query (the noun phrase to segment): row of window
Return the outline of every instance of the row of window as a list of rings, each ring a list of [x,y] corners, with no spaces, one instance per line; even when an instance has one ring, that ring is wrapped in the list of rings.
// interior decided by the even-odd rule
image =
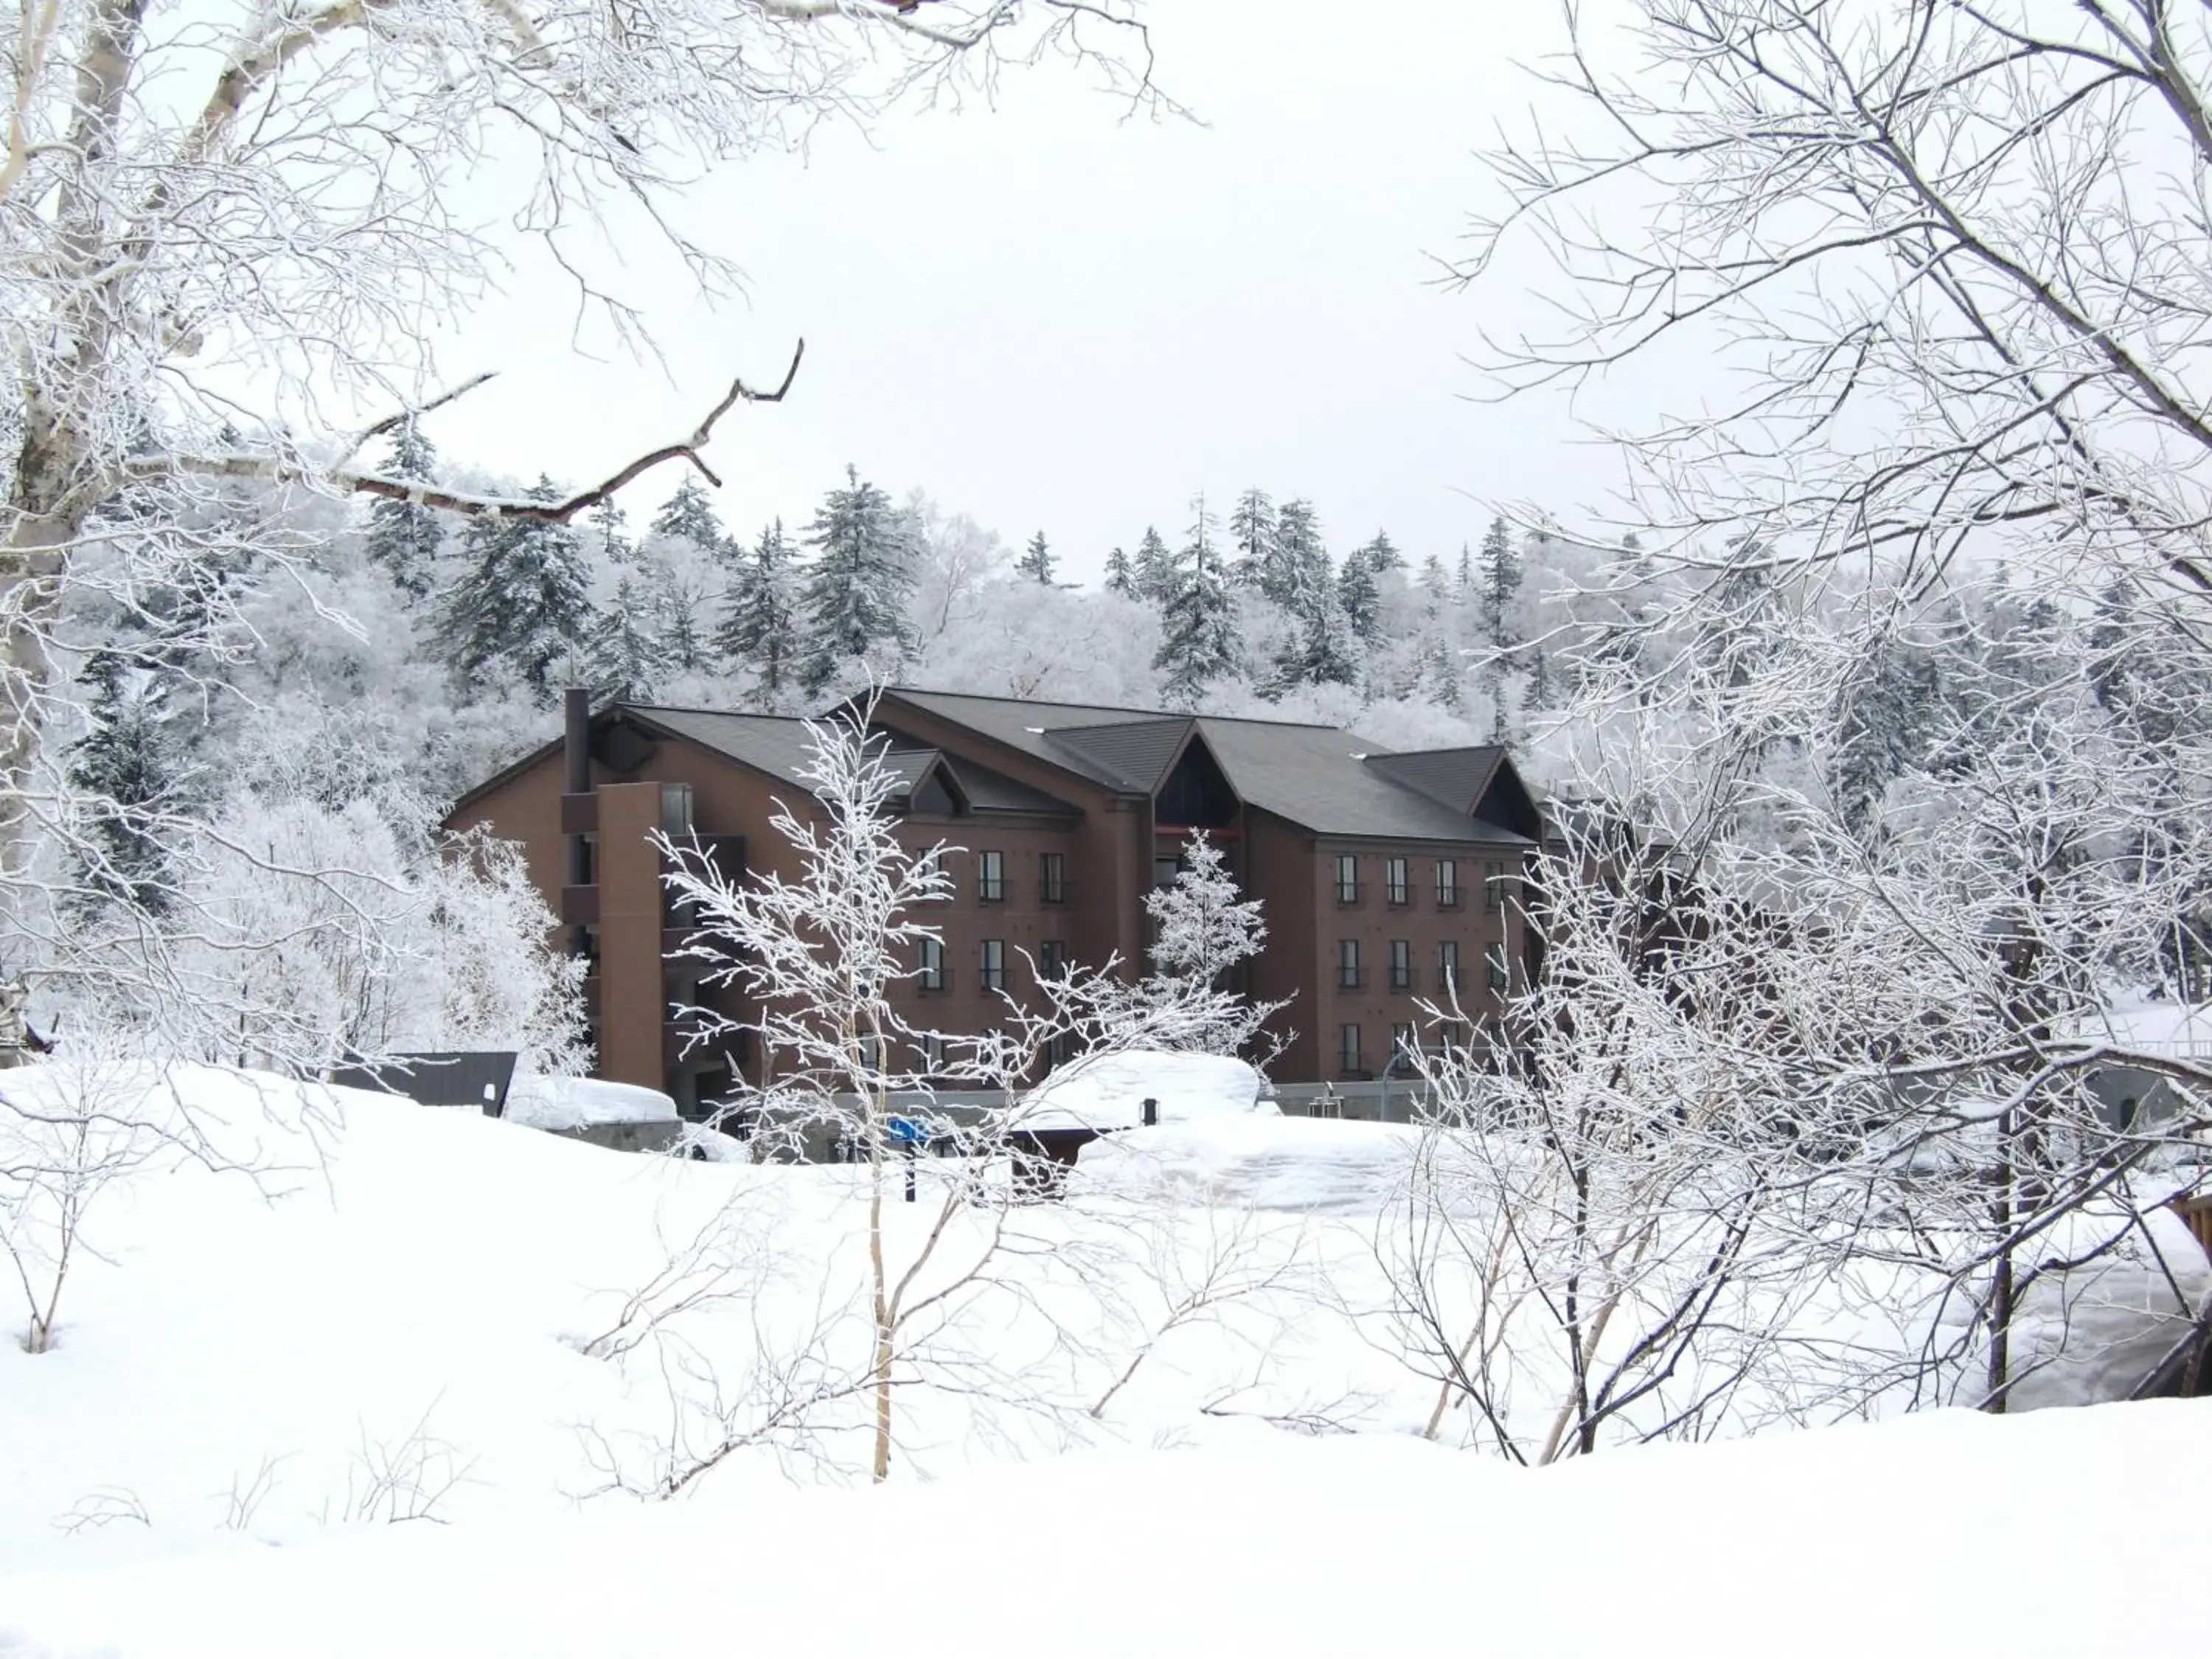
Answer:
[[[1013,887],[1007,875],[1006,854],[1000,850],[985,850],[975,853],[976,898],[981,902],[1003,902],[1010,897]],[[1066,855],[1059,852],[1039,853],[1038,896],[1041,904],[1060,905],[1067,902]],[[939,849],[933,848],[918,854],[915,861],[918,870],[939,874],[947,884],[946,899],[957,896],[957,884],[946,868]]]
[[[1386,903],[1394,907],[1407,906],[1413,902],[1409,859],[1391,855],[1383,860],[1382,888]],[[1437,908],[1457,908],[1463,900],[1459,860],[1438,859],[1433,861],[1433,888]],[[1490,860],[1483,864],[1482,902],[1486,911],[1501,911],[1510,895],[1508,865],[1502,860]],[[1352,854],[1336,854],[1334,878],[1335,897],[1340,905],[1359,902],[1362,888],[1359,856]]]
[[[921,942],[915,982],[921,991],[944,991],[951,981],[942,940],[927,938]],[[1001,991],[1007,988],[1009,954],[1006,940],[993,939],[979,942],[980,984],[984,991]],[[1066,973],[1069,961],[1065,943],[1055,939],[1042,941],[1036,959],[1036,971],[1040,977],[1058,977]]]
[[[1366,984],[1359,940],[1349,939],[1338,941],[1335,960],[1338,989],[1358,989]],[[1395,939],[1388,944],[1388,988],[1395,993],[1414,990],[1412,942]],[[1443,941],[1437,947],[1437,989],[1452,992],[1462,988],[1460,944],[1456,941]],[[1489,987],[1502,993],[1510,983],[1509,957],[1504,942],[1490,945],[1486,952],[1486,966]]]

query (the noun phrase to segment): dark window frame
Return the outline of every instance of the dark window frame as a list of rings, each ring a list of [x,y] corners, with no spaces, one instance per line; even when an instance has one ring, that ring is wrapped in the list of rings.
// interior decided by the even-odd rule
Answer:
[[[1048,850],[1040,854],[1039,902],[1048,905],[1065,905],[1067,902],[1065,853]]]
[[[1334,889],[1336,902],[1340,905],[1357,904],[1360,898],[1358,855],[1353,854],[1339,854],[1334,856]]]
[[[1359,989],[1364,985],[1360,958],[1359,940],[1355,938],[1339,939],[1336,949],[1336,988],[1340,989]]]
[[[980,987],[985,992],[1004,991],[1006,988],[1006,941],[1002,939],[986,939],[979,942]]]
[[[1456,859],[1440,859],[1436,860],[1434,874],[1437,908],[1442,909],[1457,909],[1462,902],[1462,890],[1458,879]]]
[[[1384,882],[1386,902],[1392,907],[1405,907],[1410,905],[1411,897],[1409,860],[1402,856],[1392,856],[1385,859]]]
[[[1405,939],[1393,939],[1389,942],[1388,951],[1389,988],[1393,992],[1404,993],[1413,989],[1412,941]]]
[[[1455,992],[1463,988],[1461,975],[1462,963],[1459,940],[1443,940],[1437,945],[1438,990]]]
[[[1339,1074],[1349,1076],[1364,1072],[1364,1041],[1359,1023],[1346,1022],[1340,1024],[1338,1054]]]
[[[925,938],[920,943],[916,983],[921,992],[934,994],[945,990],[951,981],[945,963],[944,944],[941,939]]]
[[[978,902],[983,903],[1001,903],[1006,902],[1011,888],[1006,874],[1006,855],[1001,849],[982,849],[976,854],[976,887]]]
[[[1507,878],[1507,866],[1501,860],[1486,860],[1484,865],[1483,886],[1484,890],[1483,908],[1486,913],[1501,913],[1504,907],[1504,887]]]

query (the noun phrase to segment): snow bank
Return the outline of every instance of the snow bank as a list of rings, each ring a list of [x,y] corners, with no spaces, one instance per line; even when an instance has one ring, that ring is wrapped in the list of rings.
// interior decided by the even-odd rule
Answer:
[[[678,1121],[680,1115],[673,1100],[664,1092],[640,1086],[580,1078],[529,1076],[517,1078],[511,1085],[504,1114],[507,1121],[544,1130],[562,1132],[623,1124],[653,1124]]]
[[[391,1528],[320,1545],[0,1581],[0,1650],[128,1659],[345,1659],[724,1656],[732,1651],[828,1656],[1304,1656],[1468,1652],[1583,1656],[2005,1656],[2160,1653],[2189,1646],[2190,1595],[2202,1572],[2201,1492],[2175,1472],[2212,1468],[2212,1402],[2155,1402],[2009,1419],[1955,1413],[1725,1445],[1654,1448],[1526,1470],[1394,1437],[1310,1441],[1262,1431],[1200,1452],[1097,1455],[888,1490],[765,1493],[555,1516],[511,1528]],[[2049,1562],[2023,1587],[2023,1556]]]
[[[1262,1079],[1253,1067],[1235,1058],[1166,1051],[1130,1050],[1087,1056],[1060,1068],[1015,1106],[1007,1116],[1010,1128],[1042,1131],[1087,1128],[1102,1133],[1139,1127],[1145,1098],[1157,1100],[1160,1123],[1175,1123],[1257,1113],[1273,1115],[1280,1110],[1272,1101],[1261,1101]]]
[[[1251,1114],[1208,1116],[1123,1131],[1083,1146],[1070,1195],[1102,1191],[1134,1198],[1163,1193],[1187,1201],[1313,1213],[1374,1216],[1383,1209],[1401,1188],[1421,1135],[1413,1126]]]

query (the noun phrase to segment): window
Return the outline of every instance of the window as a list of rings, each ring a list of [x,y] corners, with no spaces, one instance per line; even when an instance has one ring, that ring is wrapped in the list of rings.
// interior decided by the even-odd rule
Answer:
[[[1503,908],[1505,884],[1505,865],[1499,861],[1486,861],[1484,866],[1484,909],[1496,913]]]
[[[1394,1063],[1409,1060],[1419,1054],[1419,1039],[1417,1027],[1413,1022],[1400,1022],[1392,1024],[1391,1056]]]
[[[1359,896],[1358,884],[1358,860],[1354,854],[1340,854],[1335,860],[1335,897],[1340,904],[1357,903]]]
[[[1055,1035],[1048,1041],[1045,1050],[1045,1059],[1048,1068],[1054,1068],[1065,1065],[1074,1056],[1073,1036],[1064,1031]]]
[[[1004,991],[1006,985],[1006,941],[994,939],[981,941],[981,981],[982,988],[988,992]]]
[[[1394,939],[1389,944],[1389,988],[1395,992],[1405,992],[1412,989],[1411,944],[1407,940]]]
[[[1387,902],[1392,906],[1404,906],[1410,902],[1408,861],[1401,857],[1391,857],[1385,860],[1385,884]]]
[[[1041,977],[1057,978],[1066,975],[1069,964],[1065,942],[1055,939],[1048,939],[1042,942],[1037,960],[1037,970]]]
[[[1340,1072],[1345,1074],[1354,1074],[1362,1071],[1361,1032],[1358,1024],[1346,1024],[1340,1027]]]
[[[939,844],[915,854],[914,866],[917,877],[929,878],[937,884],[933,897],[941,901],[949,901],[954,895],[955,884],[943,857],[943,848]]]
[[[1501,942],[1489,946],[1486,952],[1486,963],[1489,986],[1492,990],[1502,993],[1508,988],[1510,979],[1506,945]]]
[[[1008,894],[1005,870],[1005,854],[1000,851],[981,851],[977,855],[977,895],[980,902],[996,902],[1004,901]]]
[[[1447,940],[1439,944],[1437,950],[1438,982],[1439,989],[1449,992],[1458,990],[1460,983],[1460,949],[1458,942]]]
[[[921,943],[917,980],[920,989],[926,992],[944,991],[948,982],[943,941],[937,939],[924,939]]]
[[[1040,854],[1040,874],[1039,897],[1042,903],[1051,905],[1065,904],[1066,901],[1065,854],[1056,852],[1046,852]]]
[[[940,1077],[946,1070],[946,1051],[945,1038],[940,1034],[933,1032],[923,1035],[921,1048],[921,1071],[926,1077]]]
[[[1154,862],[1153,884],[1156,889],[1173,888],[1182,866],[1179,858],[1155,858]]]
[[[1456,860],[1445,859],[1436,860],[1436,880],[1437,904],[1443,908],[1456,908],[1460,901]]]
[[[1358,941],[1355,939],[1340,940],[1337,948],[1337,983],[1340,988],[1358,989],[1363,982],[1360,969]]]

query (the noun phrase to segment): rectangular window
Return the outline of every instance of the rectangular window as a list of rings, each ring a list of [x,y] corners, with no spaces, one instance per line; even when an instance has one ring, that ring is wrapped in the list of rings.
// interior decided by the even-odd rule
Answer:
[[[917,981],[919,988],[927,992],[944,991],[948,982],[943,941],[937,939],[924,939],[921,943]]]
[[[1340,1027],[1340,1072],[1346,1075],[1356,1074],[1363,1070],[1360,1026],[1356,1024],[1345,1024]]]
[[[1416,1024],[1412,1022],[1401,1022],[1392,1024],[1392,1058],[1394,1062],[1407,1060],[1419,1054],[1419,1038]]]
[[[1181,860],[1176,858],[1155,858],[1154,862],[1153,885],[1157,889],[1166,889],[1174,887],[1182,868]]]
[[[1486,951],[1486,962],[1489,986],[1494,992],[1504,993],[1509,987],[1510,979],[1506,945],[1501,942],[1489,946]]]
[[[1412,988],[1412,965],[1410,940],[1395,939],[1389,943],[1389,986],[1393,992],[1407,992]]]
[[[1359,896],[1358,860],[1354,854],[1340,854],[1335,860],[1335,900],[1341,904],[1356,903]]]
[[[1495,913],[1504,908],[1506,865],[1499,861],[1486,861],[1484,867],[1484,909]]]
[[[1006,949],[1005,940],[984,939],[981,944],[981,985],[986,992],[1003,991],[1006,987]]]
[[[1387,902],[1392,906],[1404,906],[1410,902],[1408,860],[1401,857],[1391,857],[1385,860],[1385,882]]]
[[[925,878],[935,882],[936,887],[932,896],[935,900],[948,901],[955,896],[956,885],[943,855],[942,845],[924,849],[915,855],[914,868],[918,878]]]
[[[1439,908],[1452,908],[1459,906],[1460,899],[1456,861],[1453,860],[1441,859],[1437,860],[1435,868],[1437,902]]]
[[[941,1035],[934,1032],[923,1035],[921,1050],[921,1065],[924,1076],[933,1078],[943,1075],[946,1067],[946,1051],[945,1038]]]
[[[1042,977],[1058,978],[1065,975],[1069,966],[1066,944],[1055,939],[1042,941],[1037,959],[1039,975]]]
[[[1460,948],[1457,941],[1445,941],[1439,944],[1437,950],[1438,985],[1440,991],[1455,992],[1460,988]]]
[[[1363,982],[1360,969],[1358,940],[1354,939],[1340,940],[1337,949],[1337,982],[1339,988],[1358,989]]]
[[[977,895],[980,902],[996,902],[1004,901],[1008,895],[1005,870],[1005,854],[1000,851],[981,851],[977,855]]]
[[[1065,854],[1056,852],[1046,852],[1040,854],[1040,881],[1039,896],[1041,902],[1050,905],[1065,904],[1066,901]]]

